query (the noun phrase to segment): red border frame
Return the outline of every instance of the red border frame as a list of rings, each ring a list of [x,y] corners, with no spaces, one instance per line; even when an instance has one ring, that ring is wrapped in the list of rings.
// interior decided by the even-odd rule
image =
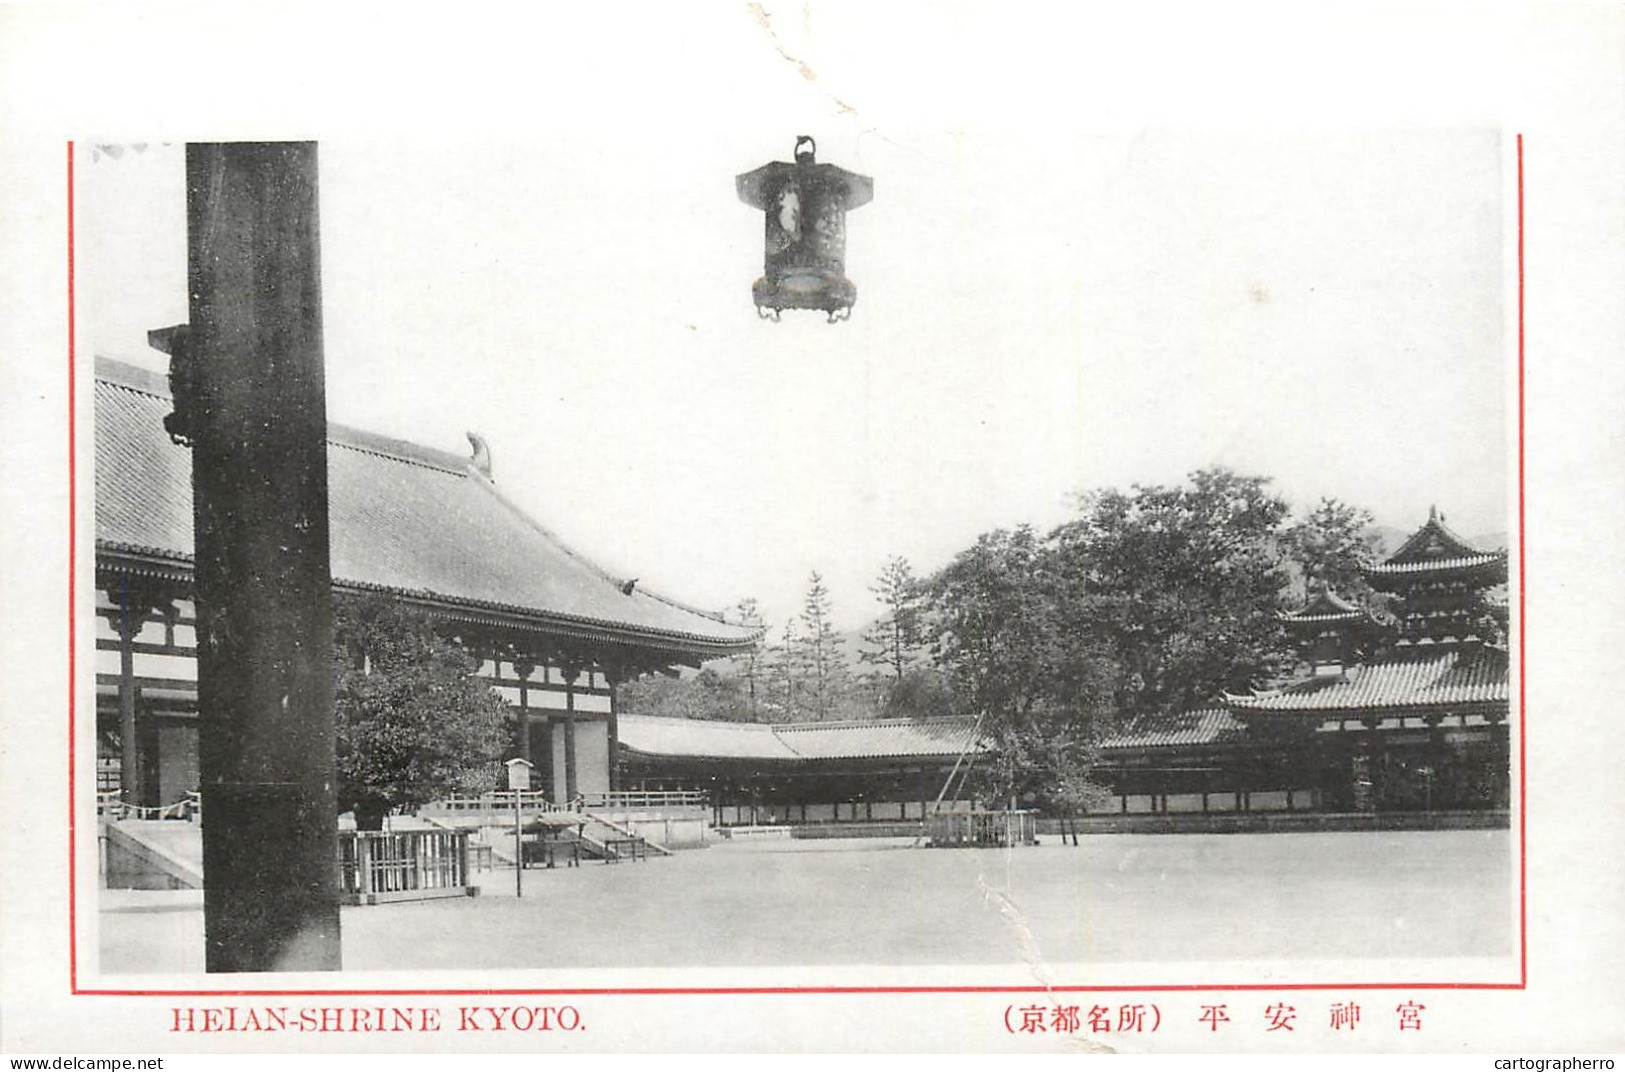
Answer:
[[[77,803],[75,750],[77,717],[77,617],[77,539],[76,360],[74,142],[67,144],[67,188],[66,192],[68,223],[67,238],[67,319],[68,363],[67,367],[68,491],[68,683],[68,788],[69,965],[71,991],[78,994],[76,889]]]
[[[1204,984],[1049,986],[913,986],[541,988],[303,989],[193,989],[153,990],[85,988],[79,987],[77,954],[76,793],[74,747],[77,716],[76,675],[77,472],[76,468],[75,385],[76,363],[75,319],[74,142],[67,144],[68,272],[68,474],[69,508],[68,656],[69,950],[70,991],[73,995],[135,997],[354,996],[519,996],[880,994],[1113,993],[1346,990],[1522,990],[1528,987],[1527,889],[1526,670],[1524,632],[1526,558],[1524,548],[1525,521],[1524,392],[1525,348],[1524,171],[1523,134],[1516,134],[1517,318],[1517,457],[1518,585],[1519,747],[1518,848],[1519,981],[1498,983],[1413,982],[1380,983]]]

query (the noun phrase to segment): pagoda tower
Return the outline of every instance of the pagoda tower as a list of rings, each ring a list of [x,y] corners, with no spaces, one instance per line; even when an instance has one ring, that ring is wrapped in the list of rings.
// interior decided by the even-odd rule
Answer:
[[[1368,583],[1377,590],[1397,597],[1394,612],[1398,620],[1401,646],[1422,646],[1482,640],[1484,618],[1496,612],[1486,593],[1507,583],[1508,559],[1507,550],[1484,551],[1474,547],[1447,528],[1436,508],[1430,508],[1429,520],[1387,559],[1362,571]]]
[[[1341,674],[1345,668],[1361,660],[1371,639],[1376,635],[1379,625],[1369,611],[1343,598],[1330,588],[1322,587],[1312,592],[1306,605],[1300,610],[1281,614],[1281,621],[1296,641],[1303,659],[1310,665],[1312,674],[1317,677]]]

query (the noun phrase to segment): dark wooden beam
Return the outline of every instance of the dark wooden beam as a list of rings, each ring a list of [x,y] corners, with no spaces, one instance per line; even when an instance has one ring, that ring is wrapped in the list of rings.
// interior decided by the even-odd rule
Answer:
[[[333,706],[332,617],[316,150],[314,143],[188,144],[186,156],[190,323],[178,337],[171,368],[176,412],[165,424],[173,436],[192,445],[199,704],[209,715],[200,721],[199,761],[207,820],[203,823],[205,963],[208,972],[337,970],[340,966]]]

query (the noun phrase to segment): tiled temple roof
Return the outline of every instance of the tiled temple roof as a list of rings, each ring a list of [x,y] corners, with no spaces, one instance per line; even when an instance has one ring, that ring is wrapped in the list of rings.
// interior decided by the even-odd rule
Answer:
[[[1415,657],[1352,667],[1340,674],[1311,678],[1270,692],[1225,698],[1230,707],[1241,712],[1272,712],[1364,710],[1432,707],[1486,703],[1507,703],[1509,699],[1508,667],[1503,653],[1488,650],[1430,655],[1423,647]]]
[[[907,756],[957,756],[973,744],[974,723],[966,718],[945,718],[905,720],[896,719],[834,722],[791,723],[777,727],[781,739],[802,758],[813,759],[853,756],[878,757]]]
[[[617,737],[621,746],[641,754],[671,758],[743,759],[793,761],[801,758],[774,733],[775,727],[759,723],[744,723],[622,714],[617,719]]]
[[[1384,576],[1453,571],[1471,569],[1493,565],[1498,562],[1505,563],[1508,555],[1505,551],[1490,552],[1476,552],[1470,555],[1448,557],[1425,561],[1405,563],[1384,563],[1368,567],[1366,572],[1373,575]]]
[[[1105,752],[1121,749],[1171,747],[1213,744],[1240,740],[1245,736],[1246,726],[1230,710],[1223,708],[1206,708],[1200,710],[1143,718],[1102,740],[1100,747]]]
[[[1340,676],[1315,678],[1255,696],[1226,698],[1228,705],[1142,718],[1102,739],[1100,749],[1109,757],[1113,752],[1242,743],[1248,739],[1248,713],[1307,712],[1323,715],[1350,710],[1424,708],[1508,701],[1506,657],[1495,650],[1471,655],[1445,655],[1354,667]],[[898,757],[953,758],[971,746],[975,722],[964,718],[795,723],[771,725],[621,714],[618,723],[619,742],[633,752],[662,758],[763,760],[787,762]]]
[[[620,745],[639,754],[668,758],[777,760],[786,762],[903,757],[955,758],[973,743],[974,721],[958,718],[865,720],[776,724],[744,723],[638,715],[620,715],[616,724]]]
[[[1431,511],[1428,521],[1405,541],[1396,551],[1381,563],[1365,568],[1363,572],[1376,583],[1385,578],[1396,578],[1421,574],[1478,571],[1498,566],[1504,571],[1508,557],[1505,549],[1483,551],[1448,529],[1436,511]]]
[[[757,629],[733,624],[637,587],[628,594],[619,580],[575,552],[513,505],[468,458],[332,424],[328,436],[331,569],[336,584],[503,614],[543,629],[706,657],[747,649],[761,636]],[[170,440],[161,423],[172,408],[163,376],[131,365],[99,358],[96,365],[96,537],[98,552],[188,564],[192,557],[191,452]]]
[[[1281,614],[1281,620],[1288,624],[1305,624],[1338,621],[1354,621],[1369,618],[1368,614],[1359,607],[1328,589],[1317,592],[1301,610]]]

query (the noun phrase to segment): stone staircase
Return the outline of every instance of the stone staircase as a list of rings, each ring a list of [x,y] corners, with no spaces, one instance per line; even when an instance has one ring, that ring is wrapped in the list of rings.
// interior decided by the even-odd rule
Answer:
[[[588,813],[576,813],[582,821],[579,833],[581,855],[587,859],[611,862],[627,858],[628,847],[618,843],[630,838],[641,837],[637,832],[611,818]],[[517,856],[512,827],[504,825],[469,826],[460,824],[460,828],[475,830],[475,843],[488,846],[493,862],[506,867],[512,867]],[[674,855],[673,850],[642,837],[642,855]],[[440,820],[430,819],[436,825],[441,825]]]
[[[596,844],[607,853],[607,846],[613,839],[636,837],[640,837],[651,853],[668,856],[674,855],[672,850],[632,828],[604,815],[594,812],[588,811],[581,814],[589,820],[582,833],[584,842]]]
[[[197,823],[171,820],[103,819],[99,827],[99,835],[103,884],[111,889],[179,890],[203,888],[203,860],[201,831]]]

